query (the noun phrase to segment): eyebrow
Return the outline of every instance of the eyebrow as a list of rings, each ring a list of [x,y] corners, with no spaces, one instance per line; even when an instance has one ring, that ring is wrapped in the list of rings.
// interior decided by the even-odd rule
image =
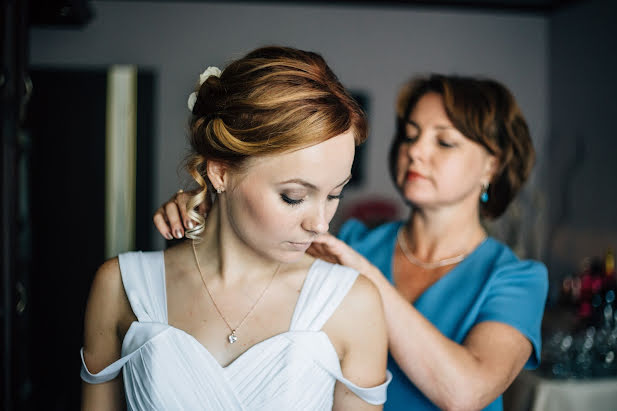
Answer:
[[[292,179],[281,182],[280,184],[286,184],[293,183],[302,185],[308,188],[314,190],[318,190],[317,186],[314,185],[302,179],[294,178],[296,179]],[[351,180],[352,176],[351,173],[344,181],[335,187],[336,188],[340,187],[346,184]]]
[[[435,129],[442,130],[448,130],[457,129],[453,126],[449,125],[437,125],[436,124]],[[418,129],[421,129],[419,125],[412,120],[407,120],[406,123]]]

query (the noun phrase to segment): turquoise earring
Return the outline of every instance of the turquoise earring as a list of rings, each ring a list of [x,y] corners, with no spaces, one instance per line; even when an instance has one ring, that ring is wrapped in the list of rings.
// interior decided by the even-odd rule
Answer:
[[[483,185],[482,183],[482,192],[480,197],[480,201],[483,203],[487,203],[489,199],[489,196],[488,191],[489,185],[488,183],[484,183]]]

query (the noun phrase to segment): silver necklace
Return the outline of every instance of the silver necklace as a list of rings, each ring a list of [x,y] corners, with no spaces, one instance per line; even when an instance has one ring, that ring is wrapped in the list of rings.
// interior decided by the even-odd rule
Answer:
[[[420,260],[412,254],[407,245],[402,232],[402,226],[397,235],[398,243],[406,258],[413,264],[427,270],[433,269],[454,264],[460,262],[466,258],[470,253],[465,253],[452,257],[433,262],[424,262]]]
[[[233,329],[222,313],[218,306],[205,281],[204,276],[199,263],[197,256],[195,247],[194,240],[191,241],[192,247],[195,260],[202,282],[216,310],[227,326],[231,332],[227,337],[230,344],[235,343],[238,339],[236,332],[242,325],[247,318],[253,311],[256,306],[262,298],[272,283],[275,276],[280,268],[280,263],[276,268],[267,286],[263,290],[258,298],[254,303],[250,309],[244,316],[238,325]]]

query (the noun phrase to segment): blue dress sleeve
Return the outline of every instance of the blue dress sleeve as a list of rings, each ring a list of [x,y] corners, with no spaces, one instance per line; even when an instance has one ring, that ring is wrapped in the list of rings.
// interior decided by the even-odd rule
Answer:
[[[352,218],[345,222],[339,231],[337,237],[341,240],[350,245],[357,240],[363,237],[369,229],[360,221]]]
[[[540,361],[541,345],[541,325],[548,288],[547,269],[543,264],[535,261],[521,261],[511,262],[500,267],[493,278],[489,292],[485,301],[481,308],[476,322],[493,321],[504,323],[514,327],[529,339],[534,351],[524,367],[530,369],[537,367]]]

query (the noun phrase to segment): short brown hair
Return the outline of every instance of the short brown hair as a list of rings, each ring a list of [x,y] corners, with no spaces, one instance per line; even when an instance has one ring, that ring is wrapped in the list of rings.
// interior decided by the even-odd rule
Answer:
[[[405,125],[415,106],[422,96],[430,92],[439,93],[443,98],[446,113],[455,128],[467,138],[481,145],[498,160],[498,168],[490,183],[488,201],[480,205],[481,215],[491,219],[496,218],[503,214],[528,177],[533,167],[535,154],[527,124],[514,98],[507,88],[494,80],[468,77],[433,74],[414,78],[402,87],[397,103],[397,132],[393,140],[390,150],[389,162],[391,175],[395,184],[396,162],[399,147],[405,135]]]
[[[217,160],[239,169],[249,157],[289,152],[314,145],[351,130],[358,145],[367,138],[367,124],[365,115],[361,108],[345,89],[330,68],[319,54],[287,47],[270,46],[257,49],[228,65],[219,77],[211,76],[199,87],[190,122],[190,140],[192,151],[187,162],[188,171],[203,189],[187,204],[192,217],[201,224],[187,234],[199,234],[203,228],[203,222],[192,209],[203,201],[209,201],[206,168],[207,160]]]

